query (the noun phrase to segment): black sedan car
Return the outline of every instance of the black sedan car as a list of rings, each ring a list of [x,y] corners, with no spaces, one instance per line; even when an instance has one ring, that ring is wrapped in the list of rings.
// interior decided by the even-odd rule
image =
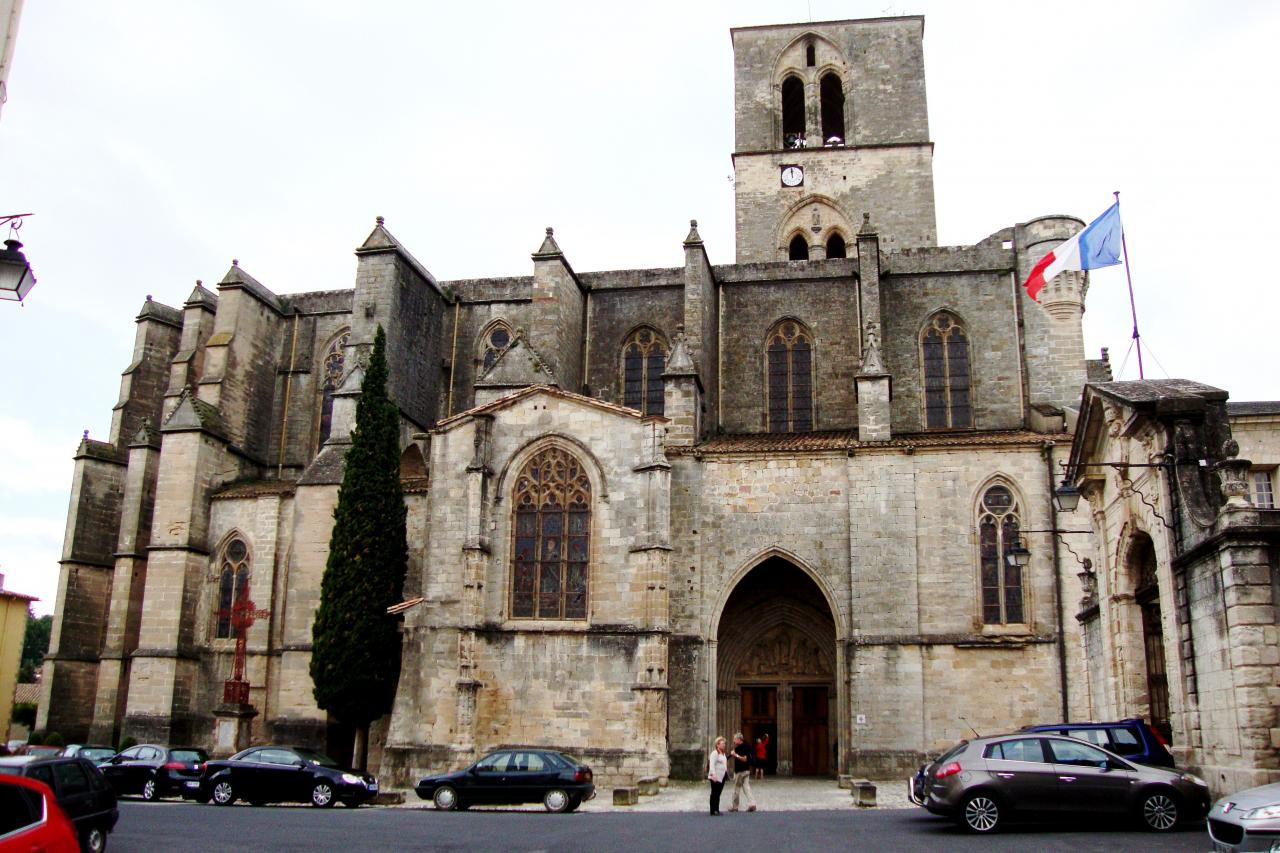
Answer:
[[[54,757],[20,756],[0,758],[0,774],[23,776],[43,783],[53,790],[57,802],[74,825],[83,853],[101,853],[106,847],[108,833],[112,831],[118,819],[117,796],[98,768],[89,760],[76,757]]]
[[[532,748],[511,748],[492,752],[464,770],[424,778],[414,788],[420,798],[433,800],[437,808],[443,810],[465,809],[472,805],[505,805],[542,802],[549,812],[570,812],[595,795],[592,769],[577,760],[556,751]]]
[[[241,798],[257,806],[271,802],[309,802],[314,806],[324,808],[339,802],[355,808],[376,796],[379,784],[373,776],[342,767],[329,757],[315,751],[299,747],[259,746],[244,750],[228,759],[208,762],[199,784],[198,800],[226,806]]]
[[[201,776],[201,769],[208,756],[204,750],[192,747],[168,747],[151,744],[142,744],[126,750],[100,763],[99,767],[117,793],[121,795],[138,795],[149,801],[169,796],[182,795],[185,791],[194,789]]]

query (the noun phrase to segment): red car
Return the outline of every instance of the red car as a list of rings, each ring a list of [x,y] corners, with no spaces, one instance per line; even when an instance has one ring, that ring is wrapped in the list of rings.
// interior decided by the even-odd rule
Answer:
[[[37,849],[54,853],[79,853],[80,847],[75,828],[58,805],[50,788],[42,783],[22,776],[0,776],[0,853],[24,853]]]

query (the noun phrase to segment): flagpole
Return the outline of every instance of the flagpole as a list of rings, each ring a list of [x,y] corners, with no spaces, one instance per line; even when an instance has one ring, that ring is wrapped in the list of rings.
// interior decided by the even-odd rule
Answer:
[[[1127,244],[1122,226],[1121,231],[1124,260],[1133,324],[1132,338],[1136,345],[1140,379],[1145,379],[1143,366],[1140,337],[1137,323],[1135,303],[1129,261],[1127,253]],[[1114,191],[1117,208],[1119,207],[1119,191]]]

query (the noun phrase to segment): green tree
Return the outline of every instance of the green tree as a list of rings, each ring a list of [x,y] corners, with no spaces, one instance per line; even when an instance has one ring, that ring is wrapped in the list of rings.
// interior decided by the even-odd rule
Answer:
[[[356,730],[353,764],[363,771],[366,761],[368,725],[391,710],[400,668],[401,646],[396,620],[386,614],[387,608],[401,600],[407,561],[406,510],[399,479],[399,410],[387,391],[388,372],[384,332],[379,325],[364,377],[337,502],[326,568],[322,579],[320,603],[313,628],[313,648],[310,668],[317,705]]]
[[[18,681],[26,683],[34,680],[36,671],[40,666],[49,647],[53,617],[49,615],[35,617],[33,612],[29,611],[25,630],[24,641],[20,661]]]

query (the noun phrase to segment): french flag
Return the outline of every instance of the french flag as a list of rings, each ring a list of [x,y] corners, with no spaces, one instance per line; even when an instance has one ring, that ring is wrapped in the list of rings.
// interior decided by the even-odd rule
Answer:
[[[1123,235],[1118,200],[1084,229],[1045,255],[1032,270],[1024,284],[1028,296],[1038,302],[1038,294],[1047,282],[1063,271],[1095,269],[1120,263]]]

